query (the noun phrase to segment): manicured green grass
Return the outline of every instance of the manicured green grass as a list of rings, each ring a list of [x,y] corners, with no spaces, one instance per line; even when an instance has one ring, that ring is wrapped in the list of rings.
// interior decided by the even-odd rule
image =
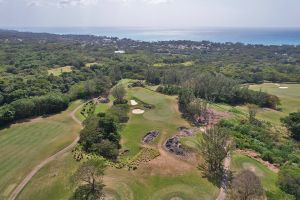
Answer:
[[[51,74],[53,74],[54,76],[58,76],[60,75],[64,72],[71,72],[72,70],[72,66],[64,66],[66,67],[61,67],[50,69],[48,71],[49,76]]]
[[[77,135],[80,128],[69,115],[70,111],[80,104],[80,101],[73,103],[67,111],[45,118],[40,118],[27,122],[12,125],[11,127],[0,130],[0,188],[1,194],[0,198],[7,198],[8,196],[19,182],[28,174],[33,167],[43,160],[61,149],[62,149],[73,141]]]
[[[218,188],[203,178],[201,172],[194,166],[189,170],[183,169],[179,172],[169,173],[167,169],[158,167],[149,169],[146,164],[142,164],[134,171],[130,171],[126,168],[122,169],[108,168],[105,173],[104,182],[106,186],[104,191],[108,199],[132,200],[136,199],[143,200],[169,200],[174,197],[185,199],[194,200],[202,199],[206,200],[215,199],[218,193]],[[142,137],[150,130],[158,130],[161,132],[160,137],[156,139],[152,146],[156,148],[164,142],[166,138],[176,133],[179,126],[190,126],[187,122],[181,118],[177,105],[176,97],[171,97],[157,93],[145,88],[129,88],[127,98],[128,100],[135,98],[145,103],[153,105],[155,108],[146,111],[143,115],[134,115],[130,113],[130,119],[121,133],[123,143],[122,147],[129,150],[129,158],[135,155],[140,151]],[[30,199],[34,198],[41,199],[67,199],[71,196],[74,189],[70,181],[71,176],[79,164],[72,160],[71,153],[62,158],[49,164],[38,173],[31,181],[21,194],[20,199]],[[131,106],[132,110],[142,105]],[[129,83],[125,79],[122,84]]]
[[[280,189],[277,185],[277,181],[278,177],[277,174],[268,169],[268,168],[257,161],[253,159],[243,155],[235,153],[233,153],[232,158],[231,168],[235,173],[235,174],[242,170],[250,170],[254,172],[261,180],[263,186],[269,199],[292,199],[292,198]]]
[[[266,84],[252,85],[249,88],[257,91],[261,89],[262,91],[275,95],[279,97],[281,101],[281,106],[282,111],[276,111],[268,109],[262,110],[258,114],[258,118],[264,119],[278,124],[280,123],[280,118],[281,118],[287,115],[292,112],[294,112],[300,109],[300,84],[284,84],[276,85],[273,83],[264,83]],[[289,87],[285,89],[280,89],[279,87]]]
[[[201,199],[206,200],[215,199],[218,193],[218,189],[214,185],[210,183],[205,179],[201,178],[201,173],[197,170],[193,170],[182,175],[174,174],[174,176],[158,175],[151,175],[145,171],[138,171],[133,173],[123,170],[109,169],[107,172],[109,176],[104,179],[104,180],[107,185],[106,189],[108,196],[112,199],[123,199],[129,200],[133,199],[146,200],[169,200],[173,198],[179,198],[189,200],[197,200]]]
[[[43,168],[37,173],[23,190],[20,194],[17,199],[27,200],[38,199],[44,200],[63,199],[69,199],[73,192],[75,187],[71,179],[72,176],[78,167],[80,163],[76,161],[72,158],[72,154],[73,153],[69,152],[57,160],[50,163]]]
[[[136,98],[146,103],[154,106],[154,108],[149,110],[147,109],[143,115],[135,115],[130,112],[130,119],[126,126],[122,132],[122,142],[123,148],[129,150],[129,156],[133,156],[138,153],[140,149],[142,137],[149,131],[153,130],[157,130],[162,134],[166,137],[172,135],[176,133],[178,127],[183,126],[187,126],[189,125],[186,121],[181,118],[180,114],[177,109],[177,102],[175,97],[168,96],[154,92],[148,89],[144,88],[128,88],[128,99]],[[134,107],[139,107],[139,105]]]
[[[198,151],[199,146],[201,145],[200,142],[201,141],[203,137],[202,133],[197,133],[197,134],[191,137],[185,137],[180,140],[180,141],[183,146],[188,148],[191,149]]]

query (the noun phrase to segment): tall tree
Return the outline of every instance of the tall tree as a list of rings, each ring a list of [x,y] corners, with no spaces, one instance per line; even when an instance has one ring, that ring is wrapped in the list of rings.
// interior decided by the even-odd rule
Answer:
[[[249,121],[251,124],[255,124],[256,120],[257,122],[256,118],[256,115],[258,110],[258,106],[254,104],[249,104],[247,105],[249,116]]]
[[[246,200],[263,199],[263,197],[264,191],[259,178],[251,171],[247,170],[245,170],[240,173],[233,179],[231,188],[233,199],[238,200]]]
[[[106,166],[105,167],[105,162],[104,160],[96,159],[91,159],[85,162],[78,168],[73,177],[76,184],[79,185],[71,199],[76,200],[95,200],[99,199],[104,196],[103,191],[102,191],[104,187],[103,180],[104,171]]]
[[[204,161],[204,165],[203,163],[200,167],[204,169],[207,174],[207,175],[211,176],[216,180],[220,180],[223,174],[223,162],[227,155],[230,149],[229,140],[228,134],[227,133],[225,129],[217,127],[212,127],[211,129],[207,130],[207,132],[203,134],[203,138],[202,140],[199,144],[199,149],[202,154]]]
[[[121,103],[122,101],[123,103],[123,100],[126,94],[126,91],[123,85],[119,84],[115,86],[112,90],[112,94],[117,100],[117,101]]]

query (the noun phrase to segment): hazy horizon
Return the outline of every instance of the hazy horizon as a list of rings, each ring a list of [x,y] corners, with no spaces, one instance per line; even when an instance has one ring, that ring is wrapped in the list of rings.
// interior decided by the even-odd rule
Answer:
[[[114,27],[155,28],[182,29],[211,27],[236,28],[300,28],[300,12],[297,11],[300,6],[300,1],[296,0],[246,0],[244,1],[236,0],[135,0],[0,0],[0,27]]]

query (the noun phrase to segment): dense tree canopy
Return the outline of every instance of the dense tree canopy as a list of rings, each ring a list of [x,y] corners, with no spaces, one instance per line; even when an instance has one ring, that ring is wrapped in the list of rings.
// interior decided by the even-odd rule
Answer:
[[[291,133],[293,138],[296,140],[300,141],[300,111],[292,113],[290,115],[282,119],[281,119],[284,124],[288,129]]]

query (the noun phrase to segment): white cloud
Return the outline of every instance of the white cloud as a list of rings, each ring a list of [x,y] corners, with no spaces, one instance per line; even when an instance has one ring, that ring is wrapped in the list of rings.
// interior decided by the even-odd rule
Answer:
[[[163,4],[172,2],[175,0],[26,0],[28,6],[56,6],[60,7],[77,6],[85,6],[96,5],[100,3],[108,2],[123,3],[127,4],[131,3],[133,4],[138,3],[155,4],[155,5],[159,4]],[[5,0],[0,0],[0,2],[4,1]]]
[[[94,5],[101,1],[99,0],[26,0],[28,6],[56,6],[60,7],[75,6],[85,6]]]
[[[158,4],[169,3],[173,2],[173,0],[142,0],[145,2],[151,4]]]

